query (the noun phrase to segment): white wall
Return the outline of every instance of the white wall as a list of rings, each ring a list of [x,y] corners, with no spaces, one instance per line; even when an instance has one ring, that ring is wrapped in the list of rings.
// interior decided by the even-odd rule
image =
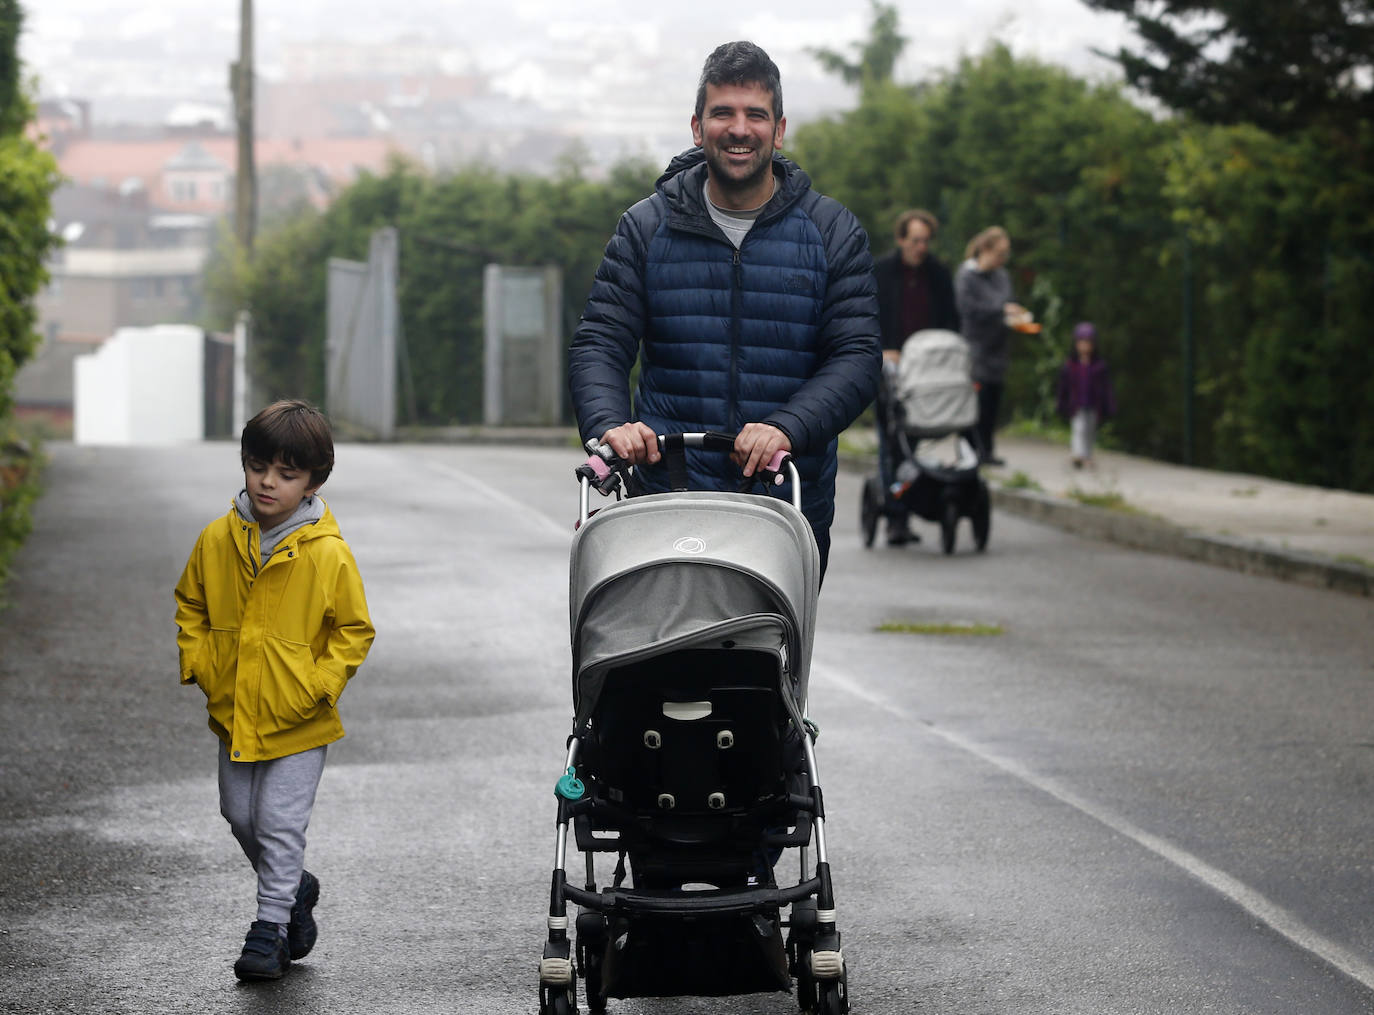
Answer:
[[[201,440],[204,436],[204,334],[200,328],[182,325],[161,325],[147,328],[121,328],[93,354],[77,357],[74,366],[74,442],[87,445],[156,445]]]

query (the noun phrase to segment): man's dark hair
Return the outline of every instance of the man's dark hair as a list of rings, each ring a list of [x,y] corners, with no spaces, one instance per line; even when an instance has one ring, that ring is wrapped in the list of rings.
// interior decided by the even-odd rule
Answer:
[[[783,98],[778,68],[765,51],[754,43],[746,41],[736,41],[719,45],[706,59],[701,75],[697,93],[695,112],[698,121],[703,117],[707,86],[757,84],[772,94],[774,122],[780,122],[783,116]]]
[[[282,400],[265,407],[245,425],[241,437],[241,459],[245,467],[250,458],[269,464],[277,460],[289,467],[311,473],[311,486],[324,484],[332,471],[334,456],[331,428],[326,418],[317,408],[302,400]]]
[[[894,230],[895,238],[899,241],[905,238],[909,225],[913,221],[918,221],[925,225],[929,232],[932,240],[939,229],[938,219],[929,211],[917,208],[904,211],[895,219]]]

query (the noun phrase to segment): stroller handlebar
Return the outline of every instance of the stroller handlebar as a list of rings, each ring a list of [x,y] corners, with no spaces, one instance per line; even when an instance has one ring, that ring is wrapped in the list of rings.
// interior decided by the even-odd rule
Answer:
[[[580,481],[580,505],[578,525],[584,524],[590,515],[590,489],[595,488],[603,497],[615,493],[619,500],[621,486],[629,487],[624,481],[632,467],[617,456],[612,449],[595,438],[589,438],[585,444],[590,456],[574,470]],[[726,455],[733,454],[736,435],[712,431],[656,435],[659,448],[664,457],[675,456],[682,464],[682,477],[685,485],[685,448]],[[779,486],[788,481],[792,482],[791,499],[794,508],[801,511],[801,479],[792,456],[788,451],[779,450],[760,471],[758,478],[766,485]]]

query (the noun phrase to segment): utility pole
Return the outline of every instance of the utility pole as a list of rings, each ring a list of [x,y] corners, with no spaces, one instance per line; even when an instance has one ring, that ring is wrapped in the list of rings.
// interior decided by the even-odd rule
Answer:
[[[251,259],[255,237],[257,192],[254,146],[254,86],[255,78],[253,60],[253,0],[240,0],[240,40],[238,61],[230,65],[230,89],[233,97],[237,131],[237,170],[235,192],[235,235],[246,256]]]
[[[1183,430],[1182,453],[1183,464],[1192,465],[1194,460],[1195,440],[1194,396],[1195,380],[1194,287],[1192,245],[1190,236],[1185,232],[1183,238],[1182,338]]]

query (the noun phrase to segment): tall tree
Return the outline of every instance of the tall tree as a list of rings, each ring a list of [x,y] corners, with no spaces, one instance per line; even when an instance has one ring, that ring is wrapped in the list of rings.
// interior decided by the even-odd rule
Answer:
[[[23,21],[23,11],[15,0],[0,0],[0,135],[12,134],[23,125],[27,110],[22,94],[18,43]]]
[[[1112,57],[1120,64],[1129,83],[1177,110],[1188,112],[1205,122],[1221,124],[1250,123],[1282,134],[1320,123],[1339,127],[1374,118],[1374,0],[1098,0],[1082,0],[1090,8],[1124,14],[1142,40],[1139,49],[1121,47]]]
[[[899,19],[895,6],[883,4],[875,0],[870,0],[873,16],[867,40],[850,44],[857,53],[857,59],[851,60],[838,51],[822,47],[809,48],[808,53],[817,59],[826,70],[839,76],[846,82],[867,91],[873,87],[892,81],[896,62],[908,40],[898,32]]]

